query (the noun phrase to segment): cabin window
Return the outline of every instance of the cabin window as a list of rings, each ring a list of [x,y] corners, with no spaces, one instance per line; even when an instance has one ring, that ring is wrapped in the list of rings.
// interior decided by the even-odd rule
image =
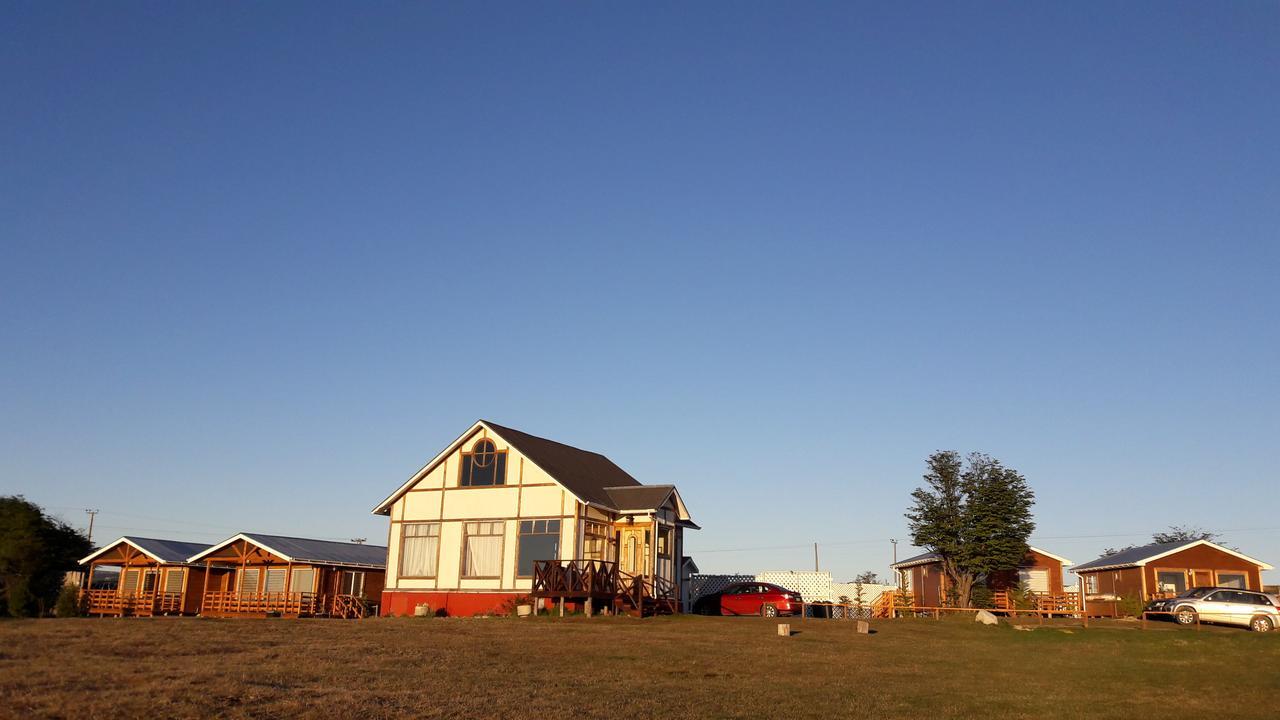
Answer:
[[[476,442],[469,453],[462,453],[459,485],[465,487],[505,485],[506,450],[498,451],[493,441],[486,438]]]
[[[154,570],[146,570],[143,575],[143,594],[149,594],[155,591],[158,578],[158,571]]]
[[[402,525],[402,539],[400,553],[400,577],[436,577],[440,527],[439,523],[407,523]]]
[[[314,592],[315,578],[315,569],[310,567],[301,567],[292,569],[289,588],[291,593],[310,593]]]
[[[591,521],[584,521],[584,558],[595,560],[607,560],[607,546],[609,535],[609,527],[603,523]]]
[[[1050,592],[1050,584],[1049,571],[1045,569],[1025,568],[1018,571],[1019,585],[1034,593],[1041,594],[1046,594]]]
[[[271,593],[283,593],[286,588],[287,568],[270,568],[266,570],[264,591]]]
[[[258,591],[260,576],[260,568],[245,568],[240,571],[239,584],[239,593],[241,597],[256,594]]]
[[[1098,578],[1096,574],[1091,574],[1086,576],[1085,580],[1086,592],[1092,594],[1098,593]]]
[[[165,578],[164,593],[180,593],[182,589],[185,571],[184,569],[172,569],[167,571]]]
[[[1180,593],[1186,590],[1186,574],[1181,571],[1162,571],[1157,573],[1157,587],[1160,593]]]
[[[558,548],[560,536],[560,520],[529,520],[521,521],[518,548],[518,561],[517,577],[532,577],[534,562],[538,560],[557,560],[559,556]]]
[[[341,574],[339,593],[344,594],[358,596],[363,596],[363,592],[365,577],[365,572],[345,571]]]
[[[1217,573],[1217,586],[1243,589],[1247,589],[1246,581],[1246,577],[1244,573]]]
[[[667,528],[658,529],[657,536],[657,552],[660,557],[668,558],[671,556],[672,544],[672,531]]]
[[[465,522],[463,553],[463,578],[497,578],[501,577],[504,523],[500,522]]]
[[[139,582],[140,571],[136,570],[127,570],[122,573],[120,584],[122,596],[131,596],[137,593]]]

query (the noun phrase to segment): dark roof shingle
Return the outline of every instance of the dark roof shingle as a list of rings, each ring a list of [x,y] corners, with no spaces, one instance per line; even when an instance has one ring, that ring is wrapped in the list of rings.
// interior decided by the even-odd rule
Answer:
[[[1091,569],[1104,568],[1123,567],[1135,565],[1151,557],[1177,549],[1200,541],[1198,540],[1187,540],[1168,543],[1154,543],[1126,550],[1087,562],[1074,568],[1074,572]]]
[[[611,494],[612,490],[629,486],[642,486],[639,482],[605,456],[502,426],[486,420],[485,423],[522,454],[545,471],[580,499],[610,508],[618,509]]]
[[[243,536],[270,549],[283,554],[295,562],[306,562],[318,564],[343,565],[380,568],[385,568],[387,548],[383,546],[252,533],[242,533]]]

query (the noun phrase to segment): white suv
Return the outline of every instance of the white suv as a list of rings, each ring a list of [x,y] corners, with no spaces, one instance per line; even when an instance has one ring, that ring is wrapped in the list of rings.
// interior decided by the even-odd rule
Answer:
[[[1280,627],[1280,611],[1269,596],[1260,592],[1230,588],[1202,587],[1189,590],[1173,598],[1153,601],[1146,608],[1148,612],[1170,614],[1179,624],[1190,625],[1198,621],[1230,624],[1243,626],[1258,632],[1267,632]]]

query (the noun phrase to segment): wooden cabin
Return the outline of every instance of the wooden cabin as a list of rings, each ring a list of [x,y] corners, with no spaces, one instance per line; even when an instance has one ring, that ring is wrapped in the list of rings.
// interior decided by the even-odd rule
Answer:
[[[647,613],[676,611],[680,608],[684,530],[697,528],[673,485],[643,485],[605,456],[481,420],[470,426],[372,511],[390,517],[387,585],[383,592],[382,614],[409,615],[421,606],[455,616],[496,612],[520,597],[531,596],[593,611]]]
[[[1082,564],[1073,570],[1080,578],[1084,589],[1086,611],[1090,616],[1112,617],[1124,614],[1122,604],[1144,604],[1150,600],[1171,597],[1193,587],[1225,587],[1255,590],[1263,589],[1261,571],[1274,569],[1271,565],[1207,540],[1189,540],[1174,543],[1154,544],[1129,549]]]
[[[1006,572],[996,573],[985,579],[985,586],[993,592],[995,609],[1009,609],[1014,604],[1009,593],[1021,587],[1027,590],[1037,608],[1049,610],[1054,609],[1068,610],[1076,608],[1076,599],[1064,593],[1063,576],[1064,568],[1072,564],[1070,560],[1029,545],[1025,558],[1018,568]],[[924,553],[895,563],[891,567],[900,574],[903,586],[909,591],[916,607],[946,607],[948,603],[948,581],[943,571],[941,560],[936,553]]]
[[[102,616],[192,615],[199,613],[206,575],[205,568],[188,562],[189,557],[208,548],[208,544],[129,536],[125,536],[105,545],[79,562],[86,567],[86,579],[82,586],[82,600],[88,614]]]
[[[189,562],[201,564],[207,576],[201,606],[201,615],[211,617],[330,617],[359,618],[375,612],[384,583],[387,547],[252,533],[241,533],[189,557]]]

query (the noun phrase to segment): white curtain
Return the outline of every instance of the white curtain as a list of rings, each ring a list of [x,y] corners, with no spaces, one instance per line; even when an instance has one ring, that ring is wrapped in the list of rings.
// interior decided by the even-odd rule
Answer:
[[[497,577],[501,575],[502,561],[502,523],[467,523],[466,545],[464,552],[465,562],[464,577]]]
[[[439,540],[439,524],[407,524],[404,528],[404,535],[401,548],[400,573],[401,577],[432,577],[436,575],[437,548]]]

